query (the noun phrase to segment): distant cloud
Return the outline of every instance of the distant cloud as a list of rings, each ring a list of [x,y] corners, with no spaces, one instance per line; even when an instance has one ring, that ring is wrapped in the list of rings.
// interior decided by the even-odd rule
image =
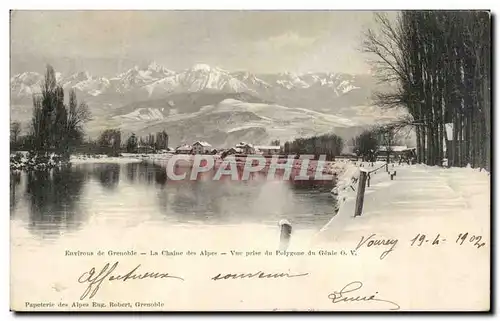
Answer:
[[[129,11],[14,11],[11,16],[11,64],[13,72],[35,70],[42,71],[47,62],[62,72],[74,72],[78,70],[112,74],[139,63],[155,60],[174,70],[187,68],[199,60],[229,69],[249,70],[256,72],[306,71],[365,72],[368,68],[365,57],[355,49],[359,44],[358,40],[364,27],[373,23],[372,13],[366,11]]]
[[[271,37],[265,40],[261,40],[257,42],[257,47],[264,49],[272,48],[275,50],[291,50],[293,51],[298,50],[300,51],[310,47],[318,40],[313,37],[305,37],[301,36],[294,32],[288,32],[283,34],[276,36]]]

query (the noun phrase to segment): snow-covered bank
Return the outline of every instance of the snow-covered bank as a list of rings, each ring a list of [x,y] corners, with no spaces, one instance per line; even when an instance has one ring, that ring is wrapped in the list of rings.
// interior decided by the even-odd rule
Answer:
[[[350,186],[355,187],[355,182],[359,175],[359,167],[353,162],[346,160],[343,160],[332,163],[329,168],[329,172],[336,174],[337,179],[335,187],[331,191],[333,195],[337,198],[337,201],[335,211],[337,213],[346,201],[348,196],[350,195],[353,190]]]
[[[19,152],[10,155],[10,167],[11,171],[19,171],[23,170],[34,171],[43,171],[71,164],[100,163],[127,163],[140,162],[150,157],[151,156],[145,157],[136,154],[124,155],[121,157],[111,157],[103,154],[91,155],[86,155],[78,154],[70,156],[69,160],[56,154],[41,155],[31,154],[28,152]]]
[[[426,227],[430,221],[450,225],[448,220],[453,219],[453,225],[462,224],[466,227],[470,219],[480,224],[481,230],[489,231],[490,193],[490,176],[487,172],[469,168],[451,168],[431,167],[423,165],[389,165],[389,172],[397,171],[393,181],[383,168],[370,175],[370,187],[366,187],[363,210],[361,217],[353,218],[360,168],[351,163],[344,170],[334,191],[338,196],[340,206],[338,214],[322,229],[323,234],[334,237],[356,229],[388,229],[392,232],[396,229],[405,230],[409,224],[421,223]],[[363,169],[369,170],[378,168],[384,163],[375,163],[372,168],[368,163],[363,163]]]
[[[59,168],[68,165],[68,159],[54,153],[48,154],[39,154],[28,152],[22,152],[17,152],[10,155],[10,171],[19,171],[23,170],[34,171],[44,171],[59,167]]]
[[[79,155],[72,155],[70,158],[70,163],[73,164],[99,163],[133,163],[143,161],[137,157],[109,157],[105,155],[95,155],[91,156]]]

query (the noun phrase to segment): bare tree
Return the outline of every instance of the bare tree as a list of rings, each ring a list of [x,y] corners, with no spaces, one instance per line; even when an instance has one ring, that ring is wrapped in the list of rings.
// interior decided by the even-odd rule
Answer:
[[[30,134],[31,148],[38,153],[46,153],[49,151],[55,151],[61,154],[68,156],[72,149],[83,142],[84,131],[83,126],[90,118],[90,113],[88,107],[85,103],[78,104],[74,90],[70,90],[68,106],[64,102],[64,90],[56,81],[54,69],[48,64],[42,88],[42,93],[33,97],[33,113]]]
[[[73,88],[69,93],[69,106],[67,115],[66,130],[68,140],[68,145],[72,147],[80,144],[83,139],[84,135],[84,124],[90,120],[91,120],[91,114],[87,104],[83,102],[79,104],[77,100],[75,91]]]
[[[10,127],[10,140],[11,144],[17,144],[19,136],[21,132],[21,125],[20,123],[15,121],[16,122],[11,122]]]
[[[375,100],[378,105],[387,108],[403,105],[412,117],[411,123],[416,133],[417,161],[432,165],[440,165],[443,158],[448,156],[450,166],[463,166],[470,164],[475,167],[489,167],[490,159],[490,79],[489,75],[490,63],[490,17],[488,12],[472,11],[402,11],[393,21],[384,15],[378,14],[374,17],[379,28],[367,30],[363,44],[363,51],[373,58],[372,63],[380,81],[391,85],[392,90],[376,94]],[[451,124],[453,131],[451,139],[446,140],[445,131],[445,124]],[[444,141],[448,142],[445,155]]]
[[[119,129],[107,129],[100,134],[98,141],[98,145],[100,149],[100,152],[105,153],[111,156],[117,156],[120,154],[121,140],[121,133]]]

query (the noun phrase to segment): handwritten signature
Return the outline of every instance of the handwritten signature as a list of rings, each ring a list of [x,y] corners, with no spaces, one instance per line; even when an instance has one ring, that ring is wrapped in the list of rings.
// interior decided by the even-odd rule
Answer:
[[[363,283],[360,281],[353,281],[345,286],[339,291],[335,291],[327,296],[333,303],[350,302],[364,302],[371,301],[384,302],[392,305],[392,308],[389,310],[399,310],[400,306],[396,303],[394,301],[383,299],[377,297],[378,292],[369,296],[352,296],[352,293],[357,291],[363,287]]]
[[[138,279],[140,280],[148,278],[156,279],[169,278],[178,279],[184,281],[183,277],[174,276],[167,273],[151,272],[147,272],[140,274],[136,274],[141,265],[138,265],[127,273],[122,275],[110,275],[116,269],[120,262],[116,262],[112,265],[106,263],[100,272],[96,272],[96,268],[92,267],[89,271],[83,273],[78,279],[78,283],[88,283],[88,286],[80,297],[80,301],[86,298],[86,297],[93,298],[99,290],[104,280],[115,281],[120,280],[124,282],[133,279]]]
[[[230,274],[232,273],[222,275],[220,273],[213,277],[211,279],[215,281],[219,280],[236,279],[243,279],[258,278],[262,279],[263,278],[286,278],[301,277],[309,275],[309,273],[292,274],[286,273],[266,273],[261,271],[257,271],[259,272],[250,273]]]

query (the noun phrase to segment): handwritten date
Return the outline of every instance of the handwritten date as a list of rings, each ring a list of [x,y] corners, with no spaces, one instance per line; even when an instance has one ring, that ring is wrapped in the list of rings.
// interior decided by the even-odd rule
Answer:
[[[483,246],[485,246],[485,242],[482,242],[482,236],[471,235],[470,236],[468,232],[463,234],[461,233],[459,234],[456,241],[457,244],[462,245],[465,243],[463,242],[467,242],[478,248],[480,248]]]
[[[433,246],[437,246],[446,243],[446,238],[442,237],[440,233],[434,236],[429,236],[425,234],[420,234],[420,233],[410,240],[410,247],[421,247],[427,244]],[[484,237],[477,235],[471,235],[468,232],[464,233],[459,233],[455,241],[456,244],[461,245],[469,244],[479,249],[480,248],[486,245],[486,243],[482,241]]]

